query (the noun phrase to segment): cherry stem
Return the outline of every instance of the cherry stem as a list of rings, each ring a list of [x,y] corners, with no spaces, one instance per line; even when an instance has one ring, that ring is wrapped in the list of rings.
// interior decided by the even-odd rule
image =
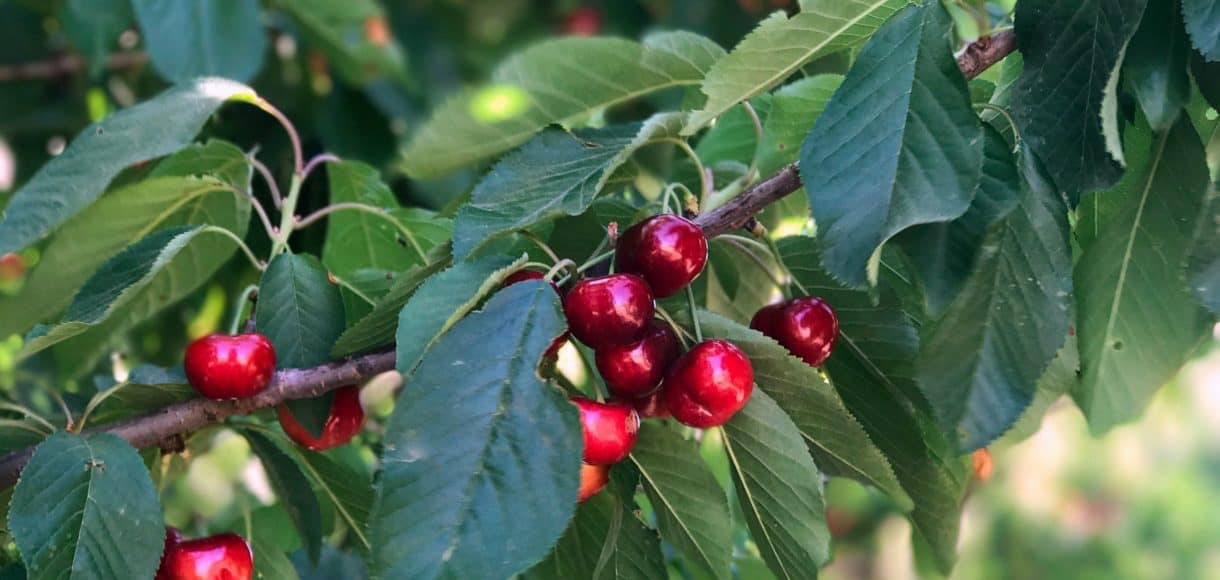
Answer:
[[[750,118],[753,126],[755,137],[755,150],[750,163],[748,171],[744,177],[749,180],[743,183],[747,186],[754,179],[757,174],[758,161],[764,136],[762,124],[759,116],[754,108],[747,100],[742,100],[741,104]]]
[[[549,245],[535,234],[526,230],[519,230],[518,234],[530,241],[545,253],[551,260],[553,264],[558,264],[561,260]]]
[[[52,397],[57,403],[65,416],[65,430],[70,432],[74,431],[74,417],[69,407],[57,389],[48,389]]]
[[[694,293],[692,287],[688,284],[685,289],[688,305],[690,309],[694,332],[697,343],[703,342],[703,335],[698,315],[698,307],[697,309]]]
[[[690,345],[689,341],[693,338],[686,329],[677,324],[669,313],[663,308],[658,305],[656,312],[670,327],[675,333],[681,343],[683,349],[689,349]]]
[[[779,266],[786,277],[789,285],[795,285],[803,297],[811,295],[807,289],[791,271],[784,261],[780,252],[774,240],[765,233],[761,238],[770,250],[774,259]]]
[[[211,225],[201,227],[200,231],[218,234],[228,238],[234,242],[254,267],[257,270],[262,271],[264,267],[252,250],[246,245],[242,239],[232,232],[224,228]]]
[[[245,196],[252,206],[259,217],[261,222],[268,237],[274,242],[277,237],[274,227],[270,221],[269,215],[256,198],[250,191],[242,190],[232,187],[227,187],[228,190],[236,194]]]
[[[247,157],[251,164],[261,176],[270,191],[275,206],[277,210],[283,207],[283,199],[277,183],[268,167],[260,161],[251,152]]]
[[[303,151],[299,135],[291,121],[277,108],[269,102],[261,97],[256,97],[254,104],[274,117],[282,126],[285,130],[290,140],[294,156],[294,175],[301,176],[303,169]]]
[[[322,208],[299,220],[295,220],[295,227],[305,228],[332,213],[339,211],[359,211],[379,217],[393,225],[420,258],[427,264],[428,259],[426,253],[411,231],[392,216],[387,209],[355,202],[340,202]]]
[[[228,329],[228,334],[235,335],[249,316],[253,314],[253,308],[247,314],[246,309],[247,304],[254,305],[250,299],[251,295],[255,295],[258,289],[257,285],[250,284],[244,289],[235,303],[237,307],[235,310]]]
[[[307,178],[312,171],[318,166],[324,163],[335,163],[343,161],[340,158],[332,154],[326,153],[322,153],[313,157],[307,162],[302,171],[302,179]]]
[[[575,270],[577,266],[573,260],[569,259],[562,259],[555,263],[545,274],[544,278],[549,281],[553,279],[556,274],[564,269],[569,269],[571,272],[568,277],[573,277],[579,273]]]
[[[688,157],[695,167],[700,179],[701,191],[699,198],[702,203],[706,203],[712,190],[711,173],[707,171],[696,153],[685,140],[674,138],[657,139],[657,142],[669,142],[677,146]],[[701,206],[701,211],[706,211],[706,207]]]

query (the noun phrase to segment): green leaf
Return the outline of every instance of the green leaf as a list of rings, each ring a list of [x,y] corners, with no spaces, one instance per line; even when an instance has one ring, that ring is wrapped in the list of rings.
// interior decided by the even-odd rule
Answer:
[[[134,163],[169,154],[187,145],[212,113],[228,99],[253,100],[256,96],[252,89],[234,82],[213,78],[200,79],[177,86],[149,100],[119,112],[83,130],[62,154],[50,160],[9,201],[0,220],[0,255],[18,251],[41,239],[96,199],[120,170]]]
[[[422,283],[452,264],[446,245],[433,252],[428,265],[413,268],[401,275],[395,277],[389,291],[377,301],[372,310],[340,335],[332,350],[332,355],[338,357],[366,351],[393,343],[396,332],[399,312]]]
[[[754,392],[746,406],[723,426],[725,449],[729,457],[735,490],[751,534],[769,568],[780,578],[817,578],[817,569],[829,560],[830,534],[826,524],[820,474],[807,450],[797,427],[772,399],[762,392]]]
[[[329,362],[331,348],[344,329],[342,304],[337,287],[328,282],[326,271],[315,257],[303,254],[282,253],[271,260],[263,274],[259,286],[259,297],[256,325],[258,332],[266,336],[275,348],[278,368],[306,368]]]
[[[986,235],[973,271],[962,290],[921,343],[918,381],[933,406],[939,425],[966,451],[981,448],[1007,431],[1033,401],[1039,379],[1062,345],[1071,321],[1069,310],[1072,285],[1072,261],[1067,210],[1057,191],[1041,173],[1038,161],[1028,150],[1022,156],[1022,185],[1018,207]]]
[[[150,578],[157,568],[165,533],[157,493],[139,455],[129,444],[113,434],[98,434],[86,437],[59,431],[39,445],[22,473],[13,495],[8,517],[9,528],[31,578],[101,579],[106,578]]]
[[[1063,346],[1038,381],[1033,400],[1014,424],[996,443],[1003,445],[1015,444],[1035,434],[1040,430],[1044,417],[1053,404],[1074,388],[1079,376],[1079,354],[1075,334],[1068,336]]]
[[[234,187],[244,190],[249,184],[249,166],[243,153],[231,144],[214,140],[204,145],[192,145],[164,160],[148,179],[112,191],[65,223],[42,251],[38,265],[30,272],[20,292],[10,297],[0,297],[0,336],[23,333],[35,324],[63,311],[82,284],[107,260],[129,245],[164,227],[199,224],[212,224],[242,234],[249,220],[250,205],[245,196],[231,191]]]
[[[1145,8],[1146,0],[1023,0],[1018,3],[1015,17],[1017,41],[1024,61],[1024,70],[1011,91],[1011,112],[1020,130],[1021,136],[1044,163],[1057,188],[1068,193],[1073,206],[1079,201],[1081,193],[1109,187],[1121,177],[1125,163],[1118,137],[1116,97],[1119,69],[1123,55]]]
[[[545,41],[512,56],[496,69],[488,86],[464,92],[448,100],[416,134],[405,152],[404,169],[414,177],[437,177],[519,146],[549,124],[570,125],[602,110],[663,89],[697,84],[724,50],[701,36],[684,32],[668,32],[647,36],[643,43],[610,37],[592,38],[570,37]]]
[[[317,488],[333,505],[338,515],[360,542],[363,549],[368,550],[370,546],[367,536],[367,526],[373,499],[373,482],[370,474],[355,469],[324,454],[306,452],[293,445],[281,444],[281,448],[290,450],[306,475],[311,479]]]
[[[190,385],[180,370],[168,371],[149,365],[140,365],[132,369],[127,381],[119,383],[99,393],[89,404],[94,408],[89,416],[91,424],[103,424],[150,412],[197,397],[197,393]]]
[[[1205,56],[1208,61],[1220,61],[1220,3],[1215,0],[1182,0],[1182,13],[1184,17],[1187,30],[1196,49]]]
[[[274,543],[272,535],[256,529],[253,537],[249,539],[254,558],[254,571],[256,579],[279,580],[298,580],[299,576],[291,561],[283,551]]]
[[[909,257],[919,274],[929,310],[934,313],[942,312],[967,281],[989,228],[1015,208],[1020,198],[1020,179],[1011,149],[1004,137],[990,125],[984,125],[984,162],[981,179],[969,209],[960,217],[951,221],[920,225],[903,232],[896,240]]]
[[[387,77],[403,83],[407,77],[406,57],[400,47],[388,34],[388,24],[380,4],[372,0],[352,0],[341,2],[329,0],[275,0],[274,4],[280,6],[292,15],[304,31],[307,39],[321,49],[341,77],[352,85],[363,86],[379,78]]]
[[[372,575],[383,578],[472,578],[512,576],[542,559],[563,532],[575,510],[581,452],[580,424],[577,411],[560,391],[544,383],[536,373],[537,360],[564,328],[557,297],[547,283],[530,281],[510,286],[492,297],[484,309],[455,324],[435,345],[432,356],[426,357],[398,400],[385,432],[383,460],[370,527]],[[462,379],[454,381],[456,368]]]
[[[1210,319],[1188,293],[1182,269],[1191,245],[1192,226],[1201,212],[1208,189],[1208,173],[1202,145],[1189,120],[1183,117],[1167,132],[1152,139],[1141,126],[1128,128],[1128,152],[1149,152],[1112,190],[1092,195],[1082,202],[1078,227],[1082,252],[1074,272],[1077,301],[1077,328],[1083,379],[1073,396],[1087,418],[1092,432],[1100,434],[1139,415],[1157,389],[1173,376],[1209,331]]]
[[[1200,215],[1189,260],[1188,273],[1191,290],[1195,297],[1215,314],[1220,314],[1220,198],[1214,181],[1209,187],[1209,196],[1204,210]]]
[[[90,75],[95,77],[105,70],[106,60],[118,43],[119,36],[132,24],[134,17],[129,0],[69,0],[61,6],[59,14],[64,30],[77,49],[86,56],[89,62]]]
[[[695,445],[676,432],[659,424],[645,422],[642,426],[630,459],[639,470],[644,490],[655,512],[658,527],[663,538],[700,570],[718,579],[729,579],[732,549],[730,513],[725,493],[701,458]]]
[[[624,231],[626,225],[635,223],[639,209],[621,197],[599,197],[590,206],[588,210],[578,216],[564,217],[555,222],[553,232],[547,242],[559,256],[570,256],[578,260],[591,256],[605,238],[608,225],[612,222],[618,223],[620,231]]]
[[[707,132],[700,138],[695,150],[702,163],[707,167],[727,166],[733,162],[740,163],[743,170],[753,158],[758,147],[758,143],[754,122],[744,107],[735,107],[725,112]],[[772,94],[763,94],[751,100],[750,104],[754,109],[760,120],[767,120],[771,108]],[[694,171],[692,163],[689,168]]]
[[[753,367],[757,386],[777,404],[796,426],[822,469],[832,474],[852,478],[874,486],[891,496],[905,512],[913,508],[910,498],[901,486],[884,454],[879,450],[847,408],[833,386],[825,380],[819,371],[792,355],[775,341],[745,326],[730,321],[714,313],[705,311],[700,313],[701,326],[705,336],[729,339],[747,354]]]
[[[1152,128],[1159,131],[1168,129],[1190,99],[1191,87],[1187,71],[1190,49],[1182,23],[1182,17],[1177,0],[1163,0],[1149,4],[1128,47],[1123,65],[1127,81]]]
[[[758,147],[758,171],[761,176],[771,176],[784,166],[796,160],[799,155],[802,140],[819,117],[844,79],[841,75],[826,74],[801,79],[777,89],[772,95],[770,111],[763,125],[763,138]]]
[[[262,66],[266,45],[266,34],[262,28],[258,0],[198,0],[190,2],[169,2],[162,0],[130,0],[153,67],[162,77],[172,82],[186,82],[198,77],[215,76],[246,82],[252,79]]]
[[[545,131],[499,162],[475,188],[468,204],[463,205],[457,214],[454,226],[454,256],[462,261],[490,239],[565,215],[578,215],[586,211],[616,169],[626,161],[634,150],[652,138],[676,133],[685,115],[664,114],[641,124],[635,123],[569,133],[558,128]]]
[[[205,282],[232,255],[234,244],[227,237],[218,235],[212,226],[178,226],[159,230],[128,247],[104,263],[84,285],[68,307],[61,322],[34,337],[23,345],[17,358],[24,359],[53,345],[79,335],[107,337],[150,317],[163,308],[188,295]]]
[[[980,178],[982,138],[980,123],[971,108],[967,86],[949,47],[950,18],[938,2],[902,9],[863,46],[854,65],[805,140],[800,157],[800,171],[823,245],[826,270],[847,284],[857,286],[867,282],[866,268],[870,258],[886,240],[912,225],[950,220],[966,212]]]
[[[803,6],[800,13],[790,18],[778,12],[762,22],[727,55],[717,61],[700,87],[709,98],[702,111],[694,114],[685,134],[691,134],[742,101],[750,99],[778,85],[798,72],[800,67],[818,57],[856,46],[865,40],[899,9],[908,4],[911,0],[828,0]]]
[[[516,260],[501,256],[491,256],[469,262],[462,262],[428,279],[414,292],[398,314],[398,328],[396,333],[397,353],[397,368],[405,377],[409,377],[435,343],[459,320],[473,309],[479,301],[498,288],[507,277],[524,263],[524,258]]]
[[[251,449],[260,460],[269,481],[280,503],[291,519],[312,562],[317,561],[322,546],[322,535],[321,512],[317,499],[307,479],[296,462],[267,436],[253,429],[240,429],[242,434],[250,444]]]

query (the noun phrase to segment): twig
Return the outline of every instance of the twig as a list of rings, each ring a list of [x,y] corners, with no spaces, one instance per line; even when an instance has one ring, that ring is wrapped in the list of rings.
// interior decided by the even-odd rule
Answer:
[[[5,82],[29,80],[47,80],[72,75],[88,67],[88,60],[78,54],[66,54],[48,60],[35,62],[0,66],[0,82]],[[109,55],[103,67],[110,71],[137,68],[145,64],[148,60],[147,54],[143,52],[120,52]]]

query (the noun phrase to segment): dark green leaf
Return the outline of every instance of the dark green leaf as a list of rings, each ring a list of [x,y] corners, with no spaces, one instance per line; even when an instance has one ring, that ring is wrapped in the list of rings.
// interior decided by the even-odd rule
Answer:
[[[242,435],[249,441],[251,449],[260,460],[268,479],[280,502],[292,521],[312,561],[317,561],[322,546],[322,529],[320,508],[313,490],[298,464],[274,442],[264,434],[253,429],[241,429]]]
[[[1159,0],[1149,4],[1127,49],[1123,66],[1128,82],[1152,128],[1159,131],[1170,127],[1189,100],[1191,90],[1187,67],[1190,49],[1182,23],[1182,18],[1177,0]]]
[[[972,110],[966,83],[952,54],[948,36],[952,22],[938,1],[901,10],[862,47],[856,62],[806,138],[800,156],[800,171],[823,245],[826,270],[853,287],[866,283],[868,262],[881,245],[897,233],[913,225],[950,220],[966,212],[979,181],[982,162],[982,134],[978,118]]]
[[[428,279],[414,292],[398,314],[398,326],[396,334],[397,352],[397,370],[409,377],[435,343],[459,320],[473,309],[479,301],[498,288],[509,275],[521,266],[523,259],[514,260],[501,256],[492,256],[469,262],[462,262]]]
[[[113,434],[99,434],[86,437],[61,431],[40,444],[22,473],[13,495],[8,517],[9,527],[31,578],[150,578],[157,568],[165,533],[157,493],[138,453],[126,442]]]
[[[398,401],[385,431],[383,463],[370,525],[372,574],[384,578],[464,578],[505,577],[522,571],[542,559],[562,533],[573,514],[578,486],[581,445],[579,415],[563,394],[542,381],[536,373],[537,360],[564,328],[557,297],[547,283],[530,281],[513,285],[494,295],[484,309],[459,322],[435,344],[432,355],[425,358]]]
[[[729,162],[741,163],[743,168],[752,160],[758,147],[757,132],[752,119],[744,107],[734,107],[724,113],[699,141],[695,149],[698,156],[705,166],[712,167]],[[764,93],[749,102],[761,120],[767,120],[771,106],[772,96]]]
[[[1015,444],[1039,432],[1044,417],[1052,405],[1074,389],[1079,376],[1079,355],[1075,335],[1069,335],[1059,352],[1038,381],[1033,400],[1011,428],[997,441],[1001,445]]]
[[[1037,159],[1027,150],[1022,156],[1022,179],[1018,206],[984,238],[974,269],[960,293],[921,343],[919,383],[934,408],[939,425],[966,450],[979,449],[1006,432],[1033,400],[1039,378],[1057,353],[1068,331],[1072,263],[1067,210],[1057,191],[1042,174]]]
[[[263,273],[259,286],[259,298],[256,324],[258,332],[266,336],[275,348],[278,368],[306,368],[329,361],[331,348],[344,329],[342,302],[337,287],[329,283],[326,272],[316,258],[302,254],[283,253],[273,258]]]
[[[362,86],[379,78],[390,78],[400,82],[405,81],[407,71],[406,58],[401,49],[388,32],[388,24],[380,4],[373,0],[346,0],[340,3],[329,0],[275,0],[275,4],[281,6],[293,16],[305,31],[307,39],[320,48],[341,76],[351,85]]]
[[[594,201],[586,212],[578,216],[566,217],[556,220],[553,235],[546,241],[558,255],[570,257],[579,262],[592,255],[599,245],[606,237],[606,230],[610,222],[618,223],[620,231],[624,231],[629,224],[633,224],[639,209],[620,197],[601,197]]]
[[[764,560],[778,578],[816,578],[818,568],[829,560],[830,533],[826,526],[820,474],[806,449],[801,433],[775,402],[763,392],[754,392],[746,406],[724,425],[724,445],[730,461],[735,490],[746,522]]]
[[[797,80],[776,90],[772,96],[770,113],[765,118],[762,141],[758,146],[758,171],[761,176],[771,176],[785,165],[796,160],[800,152],[800,143],[821,114],[843,80],[843,76],[826,74]]]
[[[1182,269],[1190,249],[1193,227],[1203,208],[1209,182],[1203,147],[1189,120],[1182,117],[1169,132],[1151,138],[1143,127],[1128,128],[1128,150],[1141,159],[1112,190],[1091,195],[1082,202],[1078,227],[1082,252],[1074,272],[1082,381],[1073,396],[1087,418],[1092,432],[1101,434],[1118,424],[1137,417],[1161,385],[1170,379],[1210,330],[1210,318],[1189,294]]]
[[[324,545],[322,555],[316,566],[311,565],[300,551],[296,552],[292,558],[301,580],[367,580],[369,575],[364,562],[354,553],[341,551],[329,545]]]
[[[205,121],[221,104],[230,99],[250,100],[256,97],[253,90],[243,85],[220,79],[200,79],[173,88],[152,99],[119,112],[81,132],[63,153],[44,165],[27,184],[15,193],[5,208],[0,224],[0,254],[18,251],[43,238],[69,218],[93,202],[117,173],[131,164],[172,153],[189,143]]]
[[[129,0],[69,0],[61,6],[60,17],[66,33],[77,49],[84,54],[89,61],[91,75],[96,76],[105,69],[106,60],[118,43],[119,36],[133,23],[134,17]]]
[[[1194,45],[1209,61],[1220,61],[1220,3],[1215,0],[1182,0],[1182,11],[1189,34]]]
[[[1024,61],[1024,70],[1011,92],[1012,112],[1023,138],[1046,165],[1048,172],[1059,189],[1068,193],[1074,206],[1082,193],[1107,188],[1122,176],[1124,164],[1117,117],[1117,87],[1121,58],[1139,22],[1147,0],[1024,0],[1018,4],[1015,17],[1017,38]]]
[[[229,78],[242,82],[250,81],[261,68],[266,47],[266,34],[262,28],[258,0],[197,0],[189,2],[169,2],[162,0],[131,0],[152,65],[162,77],[172,82],[185,82],[200,77],[212,76]]]
[[[699,455],[697,447],[676,432],[660,424],[643,423],[630,458],[640,473],[644,490],[654,510],[661,536],[701,571],[719,579],[729,579],[732,549],[730,513],[725,493]]]

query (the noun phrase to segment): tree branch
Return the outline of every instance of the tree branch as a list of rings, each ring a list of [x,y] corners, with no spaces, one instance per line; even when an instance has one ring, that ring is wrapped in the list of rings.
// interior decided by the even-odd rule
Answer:
[[[76,54],[66,54],[52,59],[43,61],[0,66],[0,82],[28,80],[46,80],[72,75],[88,67],[88,62],[83,56]],[[119,70],[140,67],[148,61],[147,53],[131,51],[114,53],[108,56],[104,65],[105,70]]]
[[[294,399],[314,397],[341,386],[361,382],[377,374],[394,369],[395,353],[391,350],[334,362],[310,369],[286,369],[277,372],[270,386],[263,392],[249,399],[221,401],[197,399],[177,404],[150,414],[86,430],[87,433],[109,433],[119,436],[138,448],[155,446],[176,435],[183,434],[234,415],[244,415]],[[726,233],[742,227],[755,215],[768,205],[800,188],[800,178],[795,164],[790,164],[768,179],[760,182],[716,209],[695,219],[709,237]],[[972,78],[1001,60],[1015,49],[1015,38],[1010,30],[988,38],[983,38],[968,47],[957,60],[966,78]],[[32,447],[0,458],[0,489],[11,486],[34,451]]]

